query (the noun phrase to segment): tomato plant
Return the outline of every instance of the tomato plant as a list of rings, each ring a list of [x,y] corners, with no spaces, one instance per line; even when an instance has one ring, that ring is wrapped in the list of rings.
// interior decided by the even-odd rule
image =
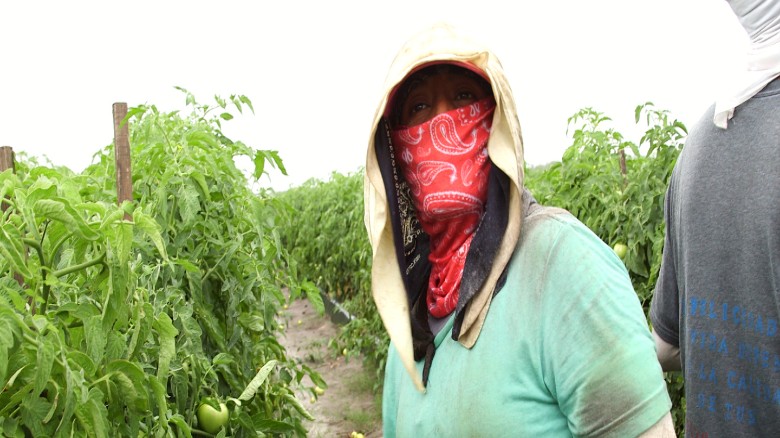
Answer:
[[[234,117],[230,113],[252,110],[252,102],[244,96],[215,97],[216,104],[202,104],[182,88],[190,114],[159,111],[153,104],[131,108],[126,119],[130,130],[133,184],[133,201],[117,206],[112,144],[95,153],[93,164],[78,175],[66,168],[41,166],[33,161],[18,161],[16,173],[0,172],[0,197],[8,205],[0,219],[0,436],[191,436],[202,397],[238,400],[232,410],[231,435],[241,437],[268,434],[306,436],[303,420],[311,417],[294,395],[304,376],[323,387],[318,373],[289,359],[279,339],[277,311],[286,301],[283,286],[294,296],[302,294],[302,284],[287,268],[287,252],[280,242],[277,226],[285,206],[265,190],[251,191],[248,178],[258,179],[269,165],[285,170],[276,151],[259,151],[223,135],[222,124]],[[236,167],[235,156],[247,156],[255,166],[249,176]]]
[[[389,341],[372,301],[370,287],[371,251],[363,222],[363,172],[347,174],[334,173],[325,181],[313,179],[276,196],[292,207],[286,216],[280,231],[284,246],[291,248],[290,263],[295,273],[299,272],[342,304],[345,310],[356,317],[344,329],[339,337],[330,341],[333,352],[347,356],[349,351],[360,352],[377,372],[377,387],[380,383],[386,357],[385,345]]]

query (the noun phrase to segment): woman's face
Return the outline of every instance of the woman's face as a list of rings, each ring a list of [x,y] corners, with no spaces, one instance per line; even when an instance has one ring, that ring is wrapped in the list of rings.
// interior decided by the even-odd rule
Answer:
[[[414,126],[425,122],[442,113],[468,105],[492,95],[488,83],[463,67],[438,68],[434,66],[431,71],[424,70],[411,76],[403,86],[404,94],[398,103],[398,122],[400,126]]]

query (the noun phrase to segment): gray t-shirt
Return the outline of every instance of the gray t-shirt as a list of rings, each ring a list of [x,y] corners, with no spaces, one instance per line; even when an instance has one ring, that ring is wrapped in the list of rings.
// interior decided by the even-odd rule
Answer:
[[[778,328],[780,317],[780,79],[776,79],[757,95],[737,108],[725,131],[714,127],[712,107],[691,131],[673,172],[666,197],[666,238],[660,275],[651,307],[650,316],[656,333],[668,343],[680,346],[687,405],[686,436],[741,437],[780,436],[780,334]]]

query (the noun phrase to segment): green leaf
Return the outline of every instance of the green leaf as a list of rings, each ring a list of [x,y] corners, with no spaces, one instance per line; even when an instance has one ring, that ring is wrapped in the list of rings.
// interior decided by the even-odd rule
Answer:
[[[244,327],[251,331],[257,332],[261,332],[265,329],[265,325],[263,317],[261,315],[245,313],[242,313],[238,319],[240,324]]]
[[[84,372],[84,376],[89,377],[93,376],[96,372],[97,368],[94,362],[91,357],[84,353],[80,351],[76,350],[72,350],[68,352],[67,357],[68,361],[71,362]]]
[[[118,328],[124,328],[129,317],[128,307],[129,279],[129,274],[128,264],[115,263],[110,264],[109,280],[107,284],[108,288],[104,288],[102,323],[102,328],[106,334],[111,330]]]
[[[242,393],[238,398],[239,400],[243,401],[247,401],[251,399],[255,395],[257,391],[266,379],[269,374],[276,365],[278,361],[276,360],[270,360],[261,368],[252,380],[247,386]]]
[[[212,363],[214,366],[221,365],[231,365],[229,364],[235,363],[235,361],[231,355],[227,353],[219,353],[212,358]]]
[[[258,151],[255,155],[253,160],[255,169],[254,168],[253,177],[256,179],[260,179],[264,172],[265,161],[265,157],[262,153]]]
[[[269,419],[260,419],[253,422],[253,426],[258,430],[269,433],[276,434],[284,434],[292,431],[295,429],[294,426],[286,422]]]
[[[105,359],[110,361],[119,358],[124,357],[126,352],[127,352],[128,342],[126,333],[116,330],[112,330],[108,332],[105,354]]]
[[[126,407],[134,409],[136,405],[136,401],[139,397],[139,394],[129,376],[121,372],[115,372],[111,374],[111,380],[117,387],[119,391],[116,391]]]
[[[287,175],[287,172],[282,160],[277,151],[271,150],[261,150],[256,152],[253,161],[255,165],[255,170],[253,173],[254,179],[259,179],[263,174],[265,166],[265,162],[269,161],[274,167],[278,168],[283,175]]]
[[[46,432],[43,426],[43,421],[47,415],[51,407],[51,403],[47,400],[43,398],[31,393],[24,400],[21,406],[21,417],[24,424],[32,429],[34,435],[39,435]]]
[[[308,373],[310,378],[313,383],[321,388],[328,388],[327,382],[321,377],[321,375],[306,365],[302,365],[302,369]]]
[[[210,202],[212,200],[210,195],[210,191],[206,179],[202,172],[195,171],[190,174],[190,178],[196,182],[200,188],[204,197],[206,201]]]
[[[168,261],[168,257],[166,247],[161,234],[161,230],[159,224],[150,216],[142,212],[140,208],[133,211],[133,221],[138,229],[145,233],[147,237],[149,237],[161,255],[164,261]]]
[[[29,278],[34,277],[32,273],[27,267],[25,261],[25,248],[22,242],[22,237],[18,230],[10,223],[4,223],[0,229],[0,234],[2,237],[0,240],[0,255],[11,263],[12,268],[19,273],[25,278]]]
[[[181,433],[188,438],[192,438],[192,432],[190,427],[183,416],[179,414],[173,414],[169,420],[169,421],[177,426],[180,433]]]
[[[292,395],[288,394],[283,394],[283,398],[290,404],[295,408],[295,410],[305,418],[313,421],[314,417],[305,409],[297,398]]]
[[[137,357],[143,346],[146,340],[145,337],[149,329],[149,324],[147,324],[146,319],[147,314],[152,314],[153,310],[148,302],[141,305],[137,305],[132,308],[132,325],[130,329],[131,333],[128,349],[128,358],[132,359]]]
[[[160,430],[168,431],[168,425],[167,416],[168,408],[166,400],[166,390],[163,384],[153,375],[149,375],[148,380],[151,385],[157,407],[157,424]]]
[[[109,373],[114,372],[120,372],[130,377],[132,381],[134,381],[136,386],[145,387],[146,374],[144,372],[139,363],[129,361],[122,359],[118,359],[108,363],[105,370]]]
[[[251,101],[247,96],[241,95],[237,97],[239,97],[239,100],[245,104],[251,109],[252,113],[254,113],[254,110],[253,105]]]
[[[230,120],[234,118],[232,114],[225,112],[224,112],[220,114],[220,118],[221,118],[224,120]]]
[[[62,391],[65,395],[65,399],[62,410],[59,414],[60,420],[56,430],[61,431],[63,426],[70,423],[75,411],[77,404],[84,404],[88,398],[88,388],[84,379],[84,375],[80,372],[74,373],[67,362],[64,367],[65,382],[65,386]]]
[[[135,117],[138,119],[141,119],[143,115],[147,112],[149,108],[145,105],[138,105],[140,106],[133,107],[129,109],[123,122],[130,119],[130,118]]]
[[[100,229],[103,230],[115,224],[123,221],[125,213],[124,211],[118,208],[115,208],[107,214],[104,213],[103,218],[101,222]]]
[[[199,195],[196,189],[191,184],[184,184],[179,189],[177,194],[180,207],[179,212],[184,223],[187,224],[194,222],[197,218],[201,205],[199,201]]]
[[[7,382],[3,385],[3,389],[8,389],[12,388],[14,384],[16,379],[20,374],[28,365],[24,365],[15,372],[14,373]]]
[[[57,410],[60,396],[60,391],[59,393],[58,389],[53,398],[53,403],[52,401],[51,406],[46,416],[44,417],[43,422],[45,424],[50,422]]]
[[[35,370],[34,391],[36,394],[40,394],[44,390],[49,379],[50,378],[54,360],[55,352],[51,343],[46,341],[43,336],[39,336],[39,340],[37,352],[37,358]]]
[[[4,418],[0,420],[0,435],[11,438],[25,438],[25,432],[19,427],[18,420],[11,418]],[[7,171],[10,172],[10,169]]]
[[[57,197],[57,191],[56,182],[45,176],[41,176],[35,180],[28,190],[28,193],[25,201],[27,205],[32,205],[39,200],[44,199],[52,199]]]
[[[319,289],[315,284],[310,281],[307,281],[302,284],[302,286],[309,301],[312,305],[315,310],[321,315],[324,313],[325,308],[323,299]]]
[[[240,98],[239,97],[235,95],[231,95],[230,98],[231,102],[235,105],[238,111],[243,114],[243,110]]]
[[[154,322],[153,327],[157,333],[160,347],[158,361],[157,377],[162,383],[167,380],[171,360],[175,355],[176,349],[175,342],[175,338],[179,331],[173,326],[171,318],[165,313],[160,313]]]
[[[0,278],[0,302],[22,313],[26,309],[27,303],[27,296],[22,297],[22,292],[17,289],[19,285],[15,279],[6,277],[7,278]]]
[[[96,315],[91,317],[84,319],[84,334],[87,346],[87,352],[93,363],[98,364],[102,363],[107,341],[107,338],[102,326],[102,315]]]
[[[7,169],[4,171],[0,172],[0,198],[4,199],[8,199],[13,198],[14,191],[18,188],[22,186],[18,176],[11,169]]]
[[[176,259],[172,262],[177,265],[182,266],[185,270],[186,271],[192,273],[200,273],[200,269],[194,264],[184,259]]]
[[[35,202],[34,206],[34,210],[37,215],[60,222],[70,229],[78,236],[84,239],[92,241],[96,240],[101,236],[97,232],[93,230],[77,212],[73,208],[68,201],[58,198],[53,199],[42,199]]]
[[[186,134],[186,143],[208,149],[209,148],[213,148],[218,149],[220,146],[220,144],[214,136],[209,133],[202,131],[191,131]]]
[[[123,222],[115,224],[112,242],[114,250],[114,254],[120,266],[126,266],[132,252],[133,236],[133,223]]]
[[[90,431],[91,436],[98,438],[109,437],[108,412],[105,406],[103,398],[103,393],[97,388],[90,389],[86,403],[77,405],[75,410],[77,417],[82,424],[84,429]]]
[[[109,363],[106,367],[106,372],[112,375],[112,380],[116,382],[123,392],[122,397],[125,399],[128,406],[142,412],[148,408],[147,380],[147,376],[141,368],[139,364],[125,360],[116,360]]]

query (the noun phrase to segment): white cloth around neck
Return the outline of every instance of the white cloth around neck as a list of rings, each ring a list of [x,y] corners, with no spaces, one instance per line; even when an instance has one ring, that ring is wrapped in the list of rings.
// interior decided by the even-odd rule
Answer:
[[[749,44],[746,56],[746,63],[745,70],[740,73],[728,87],[722,96],[715,101],[715,112],[713,121],[715,125],[723,129],[727,129],[728,121],[733,117],[735,108],[755,95],[769,83],[780,75],[780,0],[727,0],[731,8],[749,37]]]

